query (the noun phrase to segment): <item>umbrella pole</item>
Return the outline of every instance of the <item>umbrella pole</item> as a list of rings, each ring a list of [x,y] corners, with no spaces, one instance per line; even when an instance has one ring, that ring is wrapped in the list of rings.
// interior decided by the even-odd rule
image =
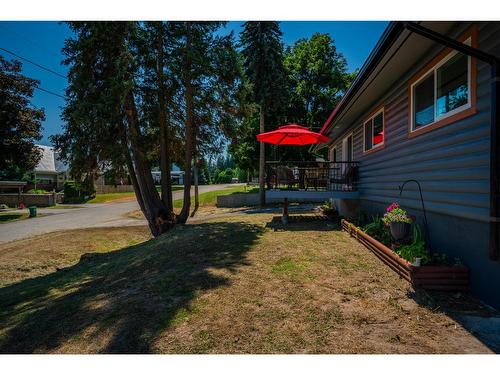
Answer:
[[[283,224],[286,225],[287,225],[289,221],[288,210],[288,198],[284,198],[283,210],[282,219],[281,219]]]

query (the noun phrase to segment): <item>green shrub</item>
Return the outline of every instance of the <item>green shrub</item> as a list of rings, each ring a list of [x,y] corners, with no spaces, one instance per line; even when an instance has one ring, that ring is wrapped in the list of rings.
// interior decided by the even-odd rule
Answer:
[[[382,219],[377,215],[372,217],[372,221],[363,228],[364,232],[372,237],[376,238],[380,242],[389,247],[391,246],[392,238],[389,230],[387,226]]]
[[[330,200],[326,200],[320,207],[321,209],[325,214],[332,214],[337,213],[337,210],[334,203]]]
[[[411,244],[403,245],[400,246],[395,249],[395,252],[401,257],[412,263],[414,262],[416,258],[421,258],[422,265],[426,263],[430,260],[430,256],[429,252],[425,247],[425,242],[421,230],[417,224],[414,224],[413,229],[413,236]]]
[[[215,179],[216,183],[231,183],[233,177],[237,177],[234,172],[236,172],[234,170],[230,168],[226,168],[225,170],[216,172],[216,174]]]
[[[82,203],[94,197],[95,195],[95,189],[91,183],[85,182],[81,182],[73,180],[66,180],[64,184],[64,199],[65,203]]]
[[[323,203],[320,207],[321,210],[323,214],[331,220],[336,221],[334,222],[340,223],[340,220],[339,213],[334,203],[330,200],[328,200]]]

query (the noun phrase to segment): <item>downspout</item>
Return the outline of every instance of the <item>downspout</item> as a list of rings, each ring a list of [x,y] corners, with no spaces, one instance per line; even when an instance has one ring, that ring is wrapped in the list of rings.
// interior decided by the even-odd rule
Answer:
[[[499,179],[500,159],[498,153],[498,148],[500,144],[499,134],[500,122],[500,118],[498,110],[498,106],[500,106],[500,97],[498,94],[500,82],[499,70],[498,64],[491,65],[491,110],[491,129],[490,152],[490,240],[490,259],[495,260],[500,260],[500,204]]]
[[[404,27],[408,30],[433,41],[489,64],[491,68],[491,99],[490,112],[491,116],[490,133],[490,235],[490,249],[489,254],[491,260],[499,260],[500,256],[500,192],[499,179],[500,169],[498,148],[500,144],[500,118],[498,110],[500,103],[499,91],[500,79],[499,70],[500,60],[495,56],[480,50],[480,49],[464,44],[446,36],[424,27],[414,22],[402,22]]]

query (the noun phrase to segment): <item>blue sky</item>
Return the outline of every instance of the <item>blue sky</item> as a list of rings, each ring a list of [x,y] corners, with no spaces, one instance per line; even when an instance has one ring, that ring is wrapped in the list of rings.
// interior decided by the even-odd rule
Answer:
[[[290,45],[302,38],[308,38],[316,32],[329,33],[335,41],[338,51],[342,52],[347,60],[350,71],[360,68],[375,45],[386,26],[388,22],[344,21],[334,21],[330,22],[322,21],[284,21],[280,23],[285,44]],[[57,22],[0,22],[0,48],[6,49],[63,75],[67,73],[66,67],[61,64],[62,56],[61,51],[65,39],[72,36],[68,26]],[[61,108],[64,104],[64,99],[41,91],[36,90],[32,101],[34,105],[45,109],[46,119],[43,125],[43,140],[39,143],[50,145],[48,137],[61,131],[62,120],[60,118]],[[63,95],[67,83],[65,79],[41,69],[22,60],[24,75],[40,80],[40,87],[58,94]],[[228,22],[226,28],[228,32],[232,30],[237,34],[241,31],[242,22]],[[0,54],[8,59],[15,57],[1,49]]]

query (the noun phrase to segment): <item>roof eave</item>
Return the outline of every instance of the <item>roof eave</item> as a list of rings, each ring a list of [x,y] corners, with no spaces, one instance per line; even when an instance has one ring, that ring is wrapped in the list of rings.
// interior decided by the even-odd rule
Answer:
[[[334,109],[320,131],[321,134],[326,135],[326,133],[335,118],[349,102],[353,98],[357,91],[363,84],[376,67],[385,54],[399,36],[404,29],[404,24],[400,21],[394,21],[389,23],[389,24],[380,38],[375,47],[363,65],[360,71],[351,85],[336,107]],[[318,148],[315,149],[323,148],[326,144]]]

